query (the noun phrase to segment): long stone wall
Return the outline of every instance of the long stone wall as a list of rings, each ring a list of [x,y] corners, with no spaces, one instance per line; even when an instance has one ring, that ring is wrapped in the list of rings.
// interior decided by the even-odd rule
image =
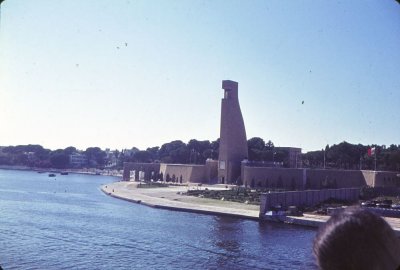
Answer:
[[[205,182],[206,178],[206,165],[196,165],[174,164],[161,164],[160,171],[163,176],[163,180],[165,181],[169,178],[168,180],[176,181],[182,183],[186,183],[190,182],[199,183]]]
[[[303,174],[303,169],[278,168],[272,167],[252,167],[242,166],[243,184],[246,186],[256,188],[286,189],[294,190],[299,189],[304,189]]]
[[[361,187],[366,185],[375,187],[379,186],[388,187],[400,187],[400,177],[398,172],[349,170],[323,169],[295,169],[287,168],[265,167],[253,167],[242,165],[242,180],[244,185],[254,188],[262,188],[279,189],[294,190],[317,189],[342,188]]]
[[[350,170],[314,169],[306,169],[306,184],[305,189],[313,189],[336,188],[342,188],[361,187],[367,185],[367,183],[361,170]]]
[[[360,188],[344,188],[342,189],[331,189],[317,190],[295,191],[268,193],[261,194],[260,202],[260,216],[263,215],[273,207],[277,205],[281,205],[284,209],[290,206],[314,206],[330,198],[338,199],[347,201],[351,202],[355,202],[359,199]]]
[[[293,190],[326,189],[346,188],[367,186],[378,187],[400,187],[400,172],[374,171],[346,170],[320,169],[303,169],[287,168],[265,167],[251,167],[242,164],[241,171],[242,184],[248,187]],[[144,180],[158,180],[159,178],[166,180],[167,174],[172,179],[175,175],[175,181],[180,182],[208,183],[212,184],[217,182],[218,162],[215,160],[208,160],[205,165],[152,163],[136,163],[128,162],[124,163],[124,167],[123,180],[128,181],[132,178],[139,180],[139,172],[144,172]]]

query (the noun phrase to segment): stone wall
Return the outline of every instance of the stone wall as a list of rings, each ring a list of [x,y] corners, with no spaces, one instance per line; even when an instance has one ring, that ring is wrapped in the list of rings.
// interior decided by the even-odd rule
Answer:
[[[197,165],[175,164],[161,164],[160,171],[163,175],[163,179],[165,182],[169,176],[170,180],[182,183],[186,183],[190,182],[195,183],[199,183],[208,182],[206,171],[206,165]]]
[[[205,167],[206,173],[206,177],[205,181],[208,181],[209,184],[216,184],[218,181],[218,160],[214,160],[208,159],[207,158]]]
[[[342,188],[361,187],[367,185],[367,183],[361,170],[343,170],[321,169],[306,169],[306,184],[305,189],[313,189],[336,188]]]
[[[130,179],[134,177],[137,181],[139,178],[139,171],[144,172],[144,179],[148,181],[150,180],[157,177],[160,170],[160,163],[140,163],[128,162],[124,162],[123,171],[123,180],[126,181],[130,181]],[[135,174],[131,176],[131,172]]]
[[[260,216],[263,215],[273,207],[277,205],[281,205],[284,209],[290,206],[314,206],[330,198],[338,199],[347,201],[354,202],[358,201],[360,190],[359,188],[345,188],[343,189],[331,189],[317,190],[295,191],[280,192],[268,193],[261,194],[260,201]]]
[[[256,188],[286,189],[294,190],[299,189],[304,189],[303,176],[303,169],[278,168],[272,167],[252,167],[242,166],[243,185]]]
[[[263,188],[293,190],[322,189],[329,189],[359,187],[365,186],[394,188],[392,187],[400,187],[400,176],[399,172],[373,171],[345,170],[319,169],[300,169],[288,168],[266,167],[251,167],[242,162],[241,171],[241,177],[243,185],[254,188]],[[144,172],[144,180],[157,180],[160,178],[166,180],[167,173],[171,179],[175,176],[175,181],[184,183],[188,182],[213,184],[218,182],[218,161],[214,160],[207,160],[205,165],[194,165],[155,163],[136,163],[128,162],[124,163],[124,167],[123,180],[128,181],[133,177],[132,173],[134,173],[135,179],[139,181],[139,172]]]
[[[374,186],[379,187],[400,187],[400,172],[376,171],[378,172],[375,172],[374,185]]]
[[[324,169],[295,169],[287,168],[265,167],[250,167],[242,164],[242,177],[243,185],[256,188],[284,189],[289,190],[316,189],[341,188],[361,187],[367,185],[375,187],[379,186],[388,187],[400,187],[400,178],[397,172],[386,172],[380,171],[376,172],[372,171],[348,170]]]

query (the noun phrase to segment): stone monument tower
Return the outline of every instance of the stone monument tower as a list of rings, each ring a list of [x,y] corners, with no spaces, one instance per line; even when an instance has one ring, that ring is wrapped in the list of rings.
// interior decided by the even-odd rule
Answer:
[[[248,151],[246,133],[238,98],[238,82],[227,80],[222,80],[222,87],[224,90],[224,97],[221,103],[221,116],[220,139],[218,165],[218,183],[227,184],[236,183],[241,174],[241,161],[248,158]]]

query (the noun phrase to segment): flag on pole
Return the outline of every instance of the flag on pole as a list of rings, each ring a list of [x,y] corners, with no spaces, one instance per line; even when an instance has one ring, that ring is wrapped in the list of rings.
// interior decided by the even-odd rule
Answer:
[[[374,156],[375,154],[375,150],[376,152],[375,147],[371,147],[373,148],[369,148],[368,151],[368,156]]]

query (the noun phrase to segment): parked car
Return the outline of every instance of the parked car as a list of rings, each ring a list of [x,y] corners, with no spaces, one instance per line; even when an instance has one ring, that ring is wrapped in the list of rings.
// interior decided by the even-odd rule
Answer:
[[[364,201],[366,202],[362,202],[361,205],[361,206],[366,207],[375,207],[376,205],[376,203],[372,201]]]
[[[400,209],[400,204],[392,204],[391,207],[393,209]]]
[[[378,203],[377,202],[376,207],[383,208],[391,208],[391,204],[388,203],[384,201]]]

